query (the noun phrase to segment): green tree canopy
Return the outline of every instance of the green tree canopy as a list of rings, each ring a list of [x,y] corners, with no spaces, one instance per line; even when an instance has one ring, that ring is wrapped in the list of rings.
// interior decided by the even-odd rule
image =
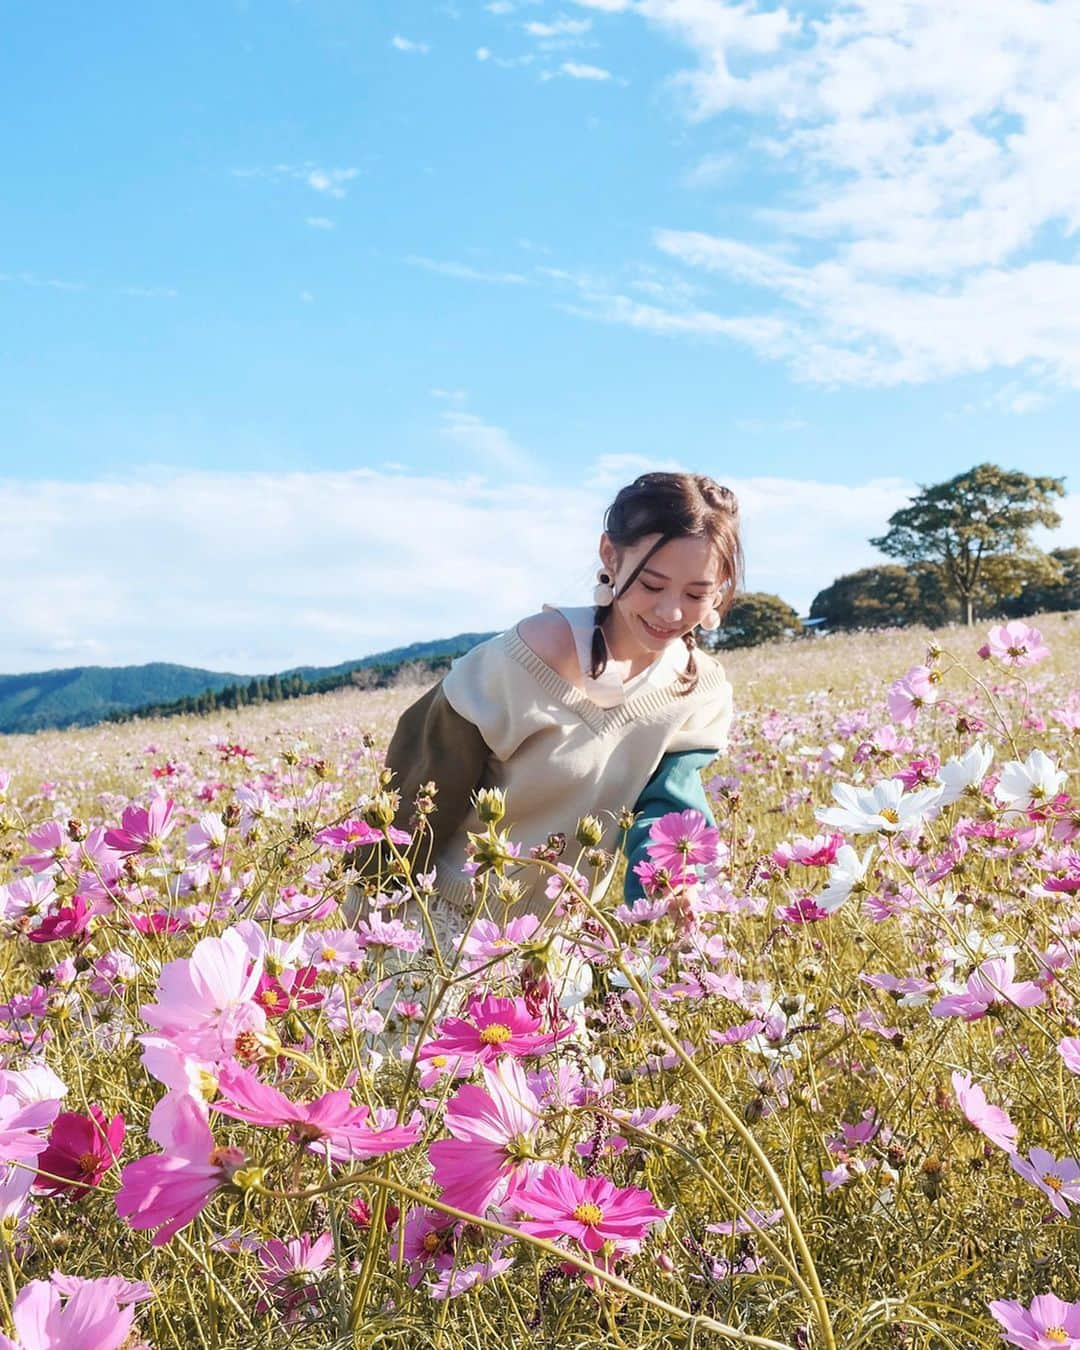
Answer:
[[[709,639],[709,647],[731,648],[752,646],[773,639],[798,634],[803,628],[797,612],[779,597],[768,593],[744,593],[737,598],[726,618],[724,625],[714,634],[705,634],[702,640]]]
[[[939,565],[961,606],[966,623],[974,622],[974,609],[984,565],[989,559],[1032,554],[1029,532],[1038,524],[1053,529],[1062,520],[1051,504],[1051,497],[1064,495],[1064,480],[1047,476],[1035,477],[989,464],[981,464],[942,483],[921,488],[908,505],[890,516],[888,533],[869,541],[884,553],[908,563],[927,562]]]
[[[1027,579],[1020,592],[1007,599],[1003,608],[1008,617],[1022,617],[1044,611],[1063,611],[1080,609],[1080,547],[1056,548],[1046,555],[1051,563],[1056,565],[1057,575],[1041,575]]]
[[[816,595],[810,609],[809,618],[824,621],[830,629],[839,630],[903,626],[920,622],[932,627],[954,620],[959,616],[959,608],[944,582],[940,568],[928,563],[918,563],[910,567],[894,564],[865,568],[838,578]]]

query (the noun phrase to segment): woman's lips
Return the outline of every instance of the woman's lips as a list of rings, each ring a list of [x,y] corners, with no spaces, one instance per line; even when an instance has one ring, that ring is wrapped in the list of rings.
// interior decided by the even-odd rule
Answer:
[[[663,630],[655,628],[642,618],[642,623],[651,634],[656,637],[669,638],[675,636],[678,630]]]

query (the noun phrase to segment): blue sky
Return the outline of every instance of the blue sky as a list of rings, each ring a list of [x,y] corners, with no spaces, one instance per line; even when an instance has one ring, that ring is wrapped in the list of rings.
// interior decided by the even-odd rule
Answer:
[[[865,0],[846,6],[686,0],[491,0],[487,3],[215,3],[61,6],[46,2],[8,14],[4,79],[8,134],[1,248],[0,497],[21,528],[7,541],[0,615],[13,638],[3,669],[167,659],[253,671],[303,661],[330,661],[465,627],[497,628],[546,600],[585,603],[603,507],[620,483],[646,467],[686,467],[744,487],[751,585],[778,590],[800,608],[839,571],[875,560],[865,541],[913,488],[986,460],[1059,476],[1071,468],[1080,400],[1080,87],[1080,19],[1065,0],[1009,0],[987,7]],[[247,576],[278,577],[274,640],[256,593],[230,607],[191,603],[235,558],[227,533],[243,538]],[[484,541],[508,529],[497,597],[477,581]],[[445,586],[438,601],[403,604],[435,565],[417,532],[437,541]],[[355,599],[355,564],[376,563],[397,600]],[[146,587],[150,553],[177,608],[163,625],[160,593]],[[328,573],[351,578],[328,607],[310,595]],[[1080,514],[1071,499],[1055,542],[1078,542]],[[36,604],[27,604],[12,565],[37,576]],[[389,538],[369,520],[373,502],[398,526]],[[193,532],[193,501],[218,524]],[[452,527],[448,499],[469,528]]]

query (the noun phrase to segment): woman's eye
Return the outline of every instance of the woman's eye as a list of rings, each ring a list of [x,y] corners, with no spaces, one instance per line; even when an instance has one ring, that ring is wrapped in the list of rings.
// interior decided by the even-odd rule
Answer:
[[[654,593],[658,593],[663,589],[659,587],[654,587],[642,582],[643,589]]]
[[[641,582],[643,588],[652,593],[660,593],[663,588],[651,586],[644,582]],[[690,596],[688,597],[693,603],[698,603],[707,599],[707,595]]]

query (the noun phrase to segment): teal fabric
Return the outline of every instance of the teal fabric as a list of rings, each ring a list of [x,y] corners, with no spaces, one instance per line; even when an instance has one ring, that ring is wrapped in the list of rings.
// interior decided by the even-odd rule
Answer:
[[[633,870],[636,863],[648,861],[647,845],[651,826],[665,814],[692,809],[704,815],[709,826],[715,827],[716,822],[700,776],[702,770],[716,759],[716,750],[684,750],[665,754],[633,807],[638,818],[627,834],[625,849],[628,861],[624,887],[625,898],[629,902],[644,897],[644,891],[640,881]]]

